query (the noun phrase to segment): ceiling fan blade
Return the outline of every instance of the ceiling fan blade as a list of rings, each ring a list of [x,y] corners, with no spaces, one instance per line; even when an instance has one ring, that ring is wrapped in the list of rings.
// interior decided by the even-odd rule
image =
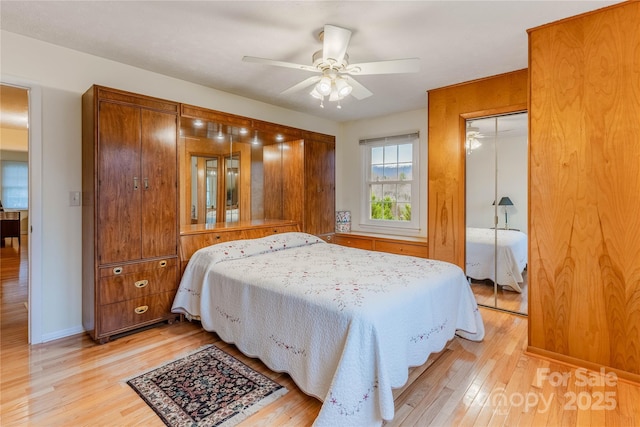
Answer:
[[[287,95],[296,92],[314,84],[318,82],[321,78],[321,76],[312,76],[293,86],[281,92],[281,95]]]
[[[314,72],[320,72],[317,68],[312,66],[287,62],[249,56],[245,56],[241,59],[245,62],[261,63],[267,65],[289,68],[298,69]]]
[[[369,90],[357,81],[349,76],[343,75],[342,77],[347,81],[352,88],[351,95],[355,97],[356,99],[361,100],[373,95]]]
[[[338,64],[342,62],[350,40],[351,34],[350,30],[330,25],[325,25],[323,32],[323,61],[331,60],[335,60]]]
[[[344,72],[353,75],[391,74],[400,73],[414,73],[420,70],[420,58],[408,58],[406,59],[402,59],[353,64],[349,65]]]

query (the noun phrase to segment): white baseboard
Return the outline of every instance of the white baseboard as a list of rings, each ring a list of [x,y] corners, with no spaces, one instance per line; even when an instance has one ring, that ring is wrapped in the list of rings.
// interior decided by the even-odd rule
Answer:
[[[63,330],[43,334],[41,338],[43,343],[59,339],[78,334],[85,332],[84,328],[80,325],[75,327],[74,327]]]

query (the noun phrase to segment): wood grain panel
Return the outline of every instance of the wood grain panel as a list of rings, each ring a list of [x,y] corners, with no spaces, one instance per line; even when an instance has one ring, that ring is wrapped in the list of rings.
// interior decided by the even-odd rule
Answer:
[[[335,234],[333,238],[333,243],[345,246],[369,250],[373,250],[374,243],[372,238],[364,237],[344,236]]]
[[[335,228],[335,142],[320,142],[312,140],[305,140],[304,170],[305,182],[304,231],[316,235],[333,232]]]
[[[239,192],[240,221],[246,221],[251,220],[251,201],[252,193],[251,189],[252,183],[251,157],[252,151],[251,144],[241,143],[239,144],[233,144],[233,148],[234,156],[240,156],[240,169]]]
[[[140,327],[149,324],[156,323],[165,319],[174,318],[178,316],[171,313],[171,306],[175,295],[175,291],[168,292],[150,295],[143,297],[102,306],[99,315],[99,326],[100,330],[103,335],[112,335],[125,330],[135,327]],[[143,313],[136,312],[136,308],[142,310],[145,306],[147,309]]]
[[[142,178],[140,168],[140,108],[106,102],[100,102],[98,121],[99,132],[97,181],[98,185],[97,208],[97,221],[101,230],[97,239],[98,251],[98,258],[102,264],[120,262],[141,257],[141,208]]]
[[[283,187],[281,145],[276,145],[263,146],[263,162],[264,184],[264,219],[283,219]]]
[[[520,70],[509,73],[428,91],[428,229],[429,257],[450,262],[464,268],[465,260],[465,160],[464,142],[465,132],[464,119],[526,110],[528,70]]]
[[[252,122],[251,118],[244,117],[209,109],[185,104],[181,104],[181,117],[193,118],[205,120],[231,126],[243,127],[247,129],[251,128]]]
[[[529,34],[530,62],[530,246],[530,350],[611,367],[637,375],[640,371],[640,62],[640,2],[624,2],[615,6],[531,30]]]
[[[178,196],[177,151],[176,139],[177,133],[177,118],[176,114],[170,114],[148,110],[141,110],[141,183],[142,205],[142,258],[177,256],[178,216],[176,200]]]
[[[304,168],[305,164],[305,142],[303,140],[283,143],[282,156],[282,178],[283,218],[298,221],[302,224],[302,230],[306,231],[306,227],[304,223],[305,197],[305,172]]]
[[[177,267],[174,259],[173,265],[151,270],[144,270],[129,274],[124,274],[112,276],[101,279],[99,284],[100,304],[108,304],[146,296],[169,291],[177,289]]]
[[[131,105],[135,105],[149,109],[168,112],[174,115],[178,114],[178,104],[173,102],[132,93],[116,89],[94,86],[100,99],[113,101]]]
[[[426,245],[412,244],[412,243],[396,241],[395,242],[383,240],[375,240],[375,250],[385,252],[403,255],[414,256],[419,257],[428,258],[428,246]]]
[[[428,258],[428,243],[425,238],[415,237],[403,237],[393,238],[383,234],[355,232],[353,233],[336,233],[332,235],[327,235],[325,238],[326,242],[364,249],[425,258]]]

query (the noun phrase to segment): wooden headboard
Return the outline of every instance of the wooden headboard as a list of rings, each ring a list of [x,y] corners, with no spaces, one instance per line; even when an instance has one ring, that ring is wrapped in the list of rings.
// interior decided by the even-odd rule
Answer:
[[[219,243],[236,240],[265,237],[274,234],[286,232],[297,232],[301,231],[299,222],[287,220],[253,220],[233,223],[201,224],[195,224],[182,227],[180,234],[180,248],[179,248],[181,267],[181,272],[183,272],[191,256],[199,249]]]

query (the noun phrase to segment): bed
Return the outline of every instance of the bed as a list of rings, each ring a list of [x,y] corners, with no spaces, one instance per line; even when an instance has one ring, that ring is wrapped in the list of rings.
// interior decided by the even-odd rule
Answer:
[[[226,209],[225,222],[233,222],[239,220],[239,209]],[[209,209],[206,214],[206,224],[213,224],[217,222],[217,209]]]
[[[478,280],[490,279],[505,289],[521,293],[523,278],[522,274],[527,264],[528,250],[527,235],[521,231],[500,229],[497,230],[497,251],[493,250],[496,242],[494,229],[467,227],[466,232],[466,273],[468,277]],[[495,262],[497,258],[497,280],[494,273],[496,266]]]
[[[222,243],[198,250],[190,259],[178,289],[172,311],[201,321],[203,329],[216,332],[224,341],[233,343],[246,355],[260,358],[271,370],[288,372],[302,391],[324,402],[314,426],[359,426],[380,425],[394,416],[393,390],[407,383],[409,367],[423,365],[431,353],[440,351],[455,335],[478,342],[484,338],[484,325],[464,273],[459,267],[448,263],[420,258],[363,250],[331,244],[309,234],[292,232],[262,238]]]

